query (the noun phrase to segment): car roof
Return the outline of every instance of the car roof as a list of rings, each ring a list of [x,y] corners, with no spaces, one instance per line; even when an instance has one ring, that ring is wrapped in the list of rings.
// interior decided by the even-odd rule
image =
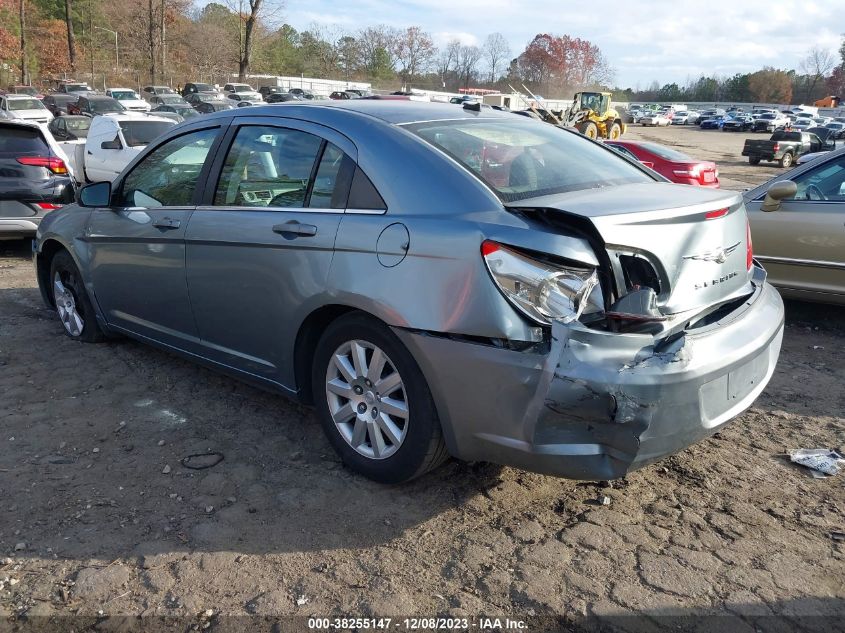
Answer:
[[[318,103],[303,103],[285,106],[284,115],[295,117],[300,115],[304,118],[316,120],[333,118],[347,114],[369,116],[394,125],[400,125],[427,121],[471,119],[509,119],[513,114],[492,109],[470,110],[451,104],[411,101],[384,100],[363,98],[338,101],[327,101]],[[234,112],[229,112],[228,116],[272,116],[281,114],[277,106],[269,105],[249,108]]]

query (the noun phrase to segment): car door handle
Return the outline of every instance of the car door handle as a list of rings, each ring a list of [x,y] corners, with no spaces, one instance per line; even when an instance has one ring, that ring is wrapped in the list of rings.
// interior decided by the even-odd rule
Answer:
[[[181,227],[181,220],[168,218],[164,217],[154,221],[152,224],[153,227],[165,229],[175,229]]]
[[[309,224],[303,224],[298,221],[295,220],[276,225],[272,227],[273,232],[283,235],[300,236],[315,236],[317,233],[317,226]]]

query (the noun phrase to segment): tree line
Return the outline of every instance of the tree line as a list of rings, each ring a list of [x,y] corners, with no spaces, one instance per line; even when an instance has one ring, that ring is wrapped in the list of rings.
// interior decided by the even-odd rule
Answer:
[[[364,80],[383,88],[423,88],[455,91],[460,88],[483,87],[509,90],[508,84],[525,84],[540,94],[565,94],[581,88],[605,86],[613,75],[597,44],[567,35],[539,34],[520,52],[514,53],[502,33],[491,33],[478,45],[454,40],[437,47],[432,34],[415,25],[402,28],[375,24],[353,31],[317,23],[302,31],[281,22],[281,0],[220,0],[198,8],[189,0],[0,0],[0,63],[6,72],[0,83],[28,83],[66,77],[91,78],[94,84],[118,81],[180,83],[186,81],[226,82],[236,72],[242,79],[248,74],[302,75],[347,80]]]
[[[417,88],[456,91],[460,88],[479,87],[510,91],[510,85],[521,90],[523,84],[533,92],[551,98],[566,98],[579,89],[612,89],[615,72],[596,43],[573,36],[539,33],[520,51],[512,51],[502,33],[491,33],[478,45],[453,40],[437,47],[432,34],[415,25],[400,28],[378,24],[351,31],[338,26],[314,24],[301,31],[282,21],[281,0],[219,0],[198,8],[189,0],[0,0],[0,86],[72,77],[92,81],[92,85],[158,83],[176,84],[191,80],[225,84],[235,72],[243,79],[247,74],[299,75],[351,81],[362,80],[384,89]],[[704,76],[679,84],[654,82],[646,88],[613,88],[616,101],[746,101],[804,103],[832,94],[845,96],[845,37],[838,55],[813,47],[796,70],[765,69],[729,77]]]
[[[673,82],[662,85],[655,81],[645,89],[617,88],[614,95],[617,100],[632,102],[758,102],[763,103],[808,104],[830,95],[845,97],[845,34],[837,55],[829,51],[813,46],[801,61],[797,70],[782,70],[770,67],[765,67],[753,73],[738,73],[728,77],[714,76],[702,76],[696,79],[689,79],[683,86]]]

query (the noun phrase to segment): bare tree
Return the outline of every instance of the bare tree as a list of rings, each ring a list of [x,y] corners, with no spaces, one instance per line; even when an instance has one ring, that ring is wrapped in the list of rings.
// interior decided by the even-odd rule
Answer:
[[[461,44],[459,40],[453,39],[441,51],[438,62],[438,72],[440,76],[442,85],[445,88],[452,83],[452,75],[457,78]]]
[[[468,88],[470,81],[475,74],[477,66],[483,55],[482,50],[477,46],[462,45],[459,50],[458,65],[460,79],[464,88]]]
[[[503,65],[510,57],[511,51],[507,41],[501,33],[496,32],[487,36],[483,48],[483,52],[488,64],[490,76],[489,81],[493,83],[498,80]]]
[[[377,76],[386,71],[392,72],[396,64],[396,58],[395,54],[397,47],[396,43],[400,35],[397,29],[383,25],[364,28],[359,31],[356,38],[361,63],[371,76]]]
[[[67,31],[68,54],[71,71],[76,71],[76,54],[75,37],[73,28],[72,7],[71,0],[65,0],[65,16]]]
[[[28,68],[26,50],[26,13],[25,0],[20,0],[19,3],[20,41],[20,59],[21,81],[22,84],[28,84]]]
[[[800,69],[807,78],[806,100],[811,99],[819,82],[823,79],[831,72],[835,65],[835,56],[828,50],[821,49],[817,47],[813,47],[808,51],[807,56],[800,62]]]
[[[426,70],[430,64],[436,53],[436,48],[430,35],[417,26],[406,29],[396,41],[395,53],[400,65],[400,73],[404,82]]]
[[[148,0],[147,41],[147,45],[149,57],[149,71],[151,84],[156,84],[157,68],[156,57],[157,39],[155,15],[154,4],[154,0]]]

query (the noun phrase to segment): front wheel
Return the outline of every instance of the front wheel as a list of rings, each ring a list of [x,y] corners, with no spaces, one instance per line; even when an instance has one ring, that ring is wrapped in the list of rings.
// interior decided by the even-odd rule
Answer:
[[[52,259],[50,270],[51,292],[54,304],[64,328],[66,335],[73,339],[91,343],[99,343],[106,339],[97,322],[94,309],[89,299],[78,269],[71,255],[66,251],[60,251]]]
[[[408,481],[436,467],[448,457],[435,405],[425,378],[411,354],[387,326],[364,314],[352,313],[335,321],[327,328],[316,349],[312,371],[312,386],[318,417],[329,441],[347,466],[358,473],[381,483],[393,484]]]
[[[598,138],[598,128],[596,124],[591,121],[587,121],[581,125],[580,130],[583,135],[589,138],[594,139]]]

